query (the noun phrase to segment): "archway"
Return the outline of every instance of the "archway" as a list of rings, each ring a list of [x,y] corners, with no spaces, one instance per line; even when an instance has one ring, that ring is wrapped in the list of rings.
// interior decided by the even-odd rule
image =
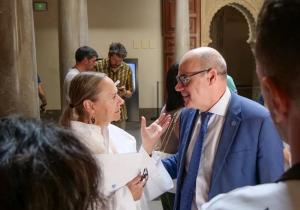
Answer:
[[[253,89],[255,82],[255,62],[250,43],[253,43],[254,35],[254,19],[250,17],[250,13],[246,13],[247,10],[240,5],[234,4],[230,4],[221,8],[217,11],[212,19],[210,27],[210,37],[212,42],[208,45],[220,51],[226,60],[228,69],[228,74],[233,77],[238,89],[239,94],[249,98],[253,98]]]

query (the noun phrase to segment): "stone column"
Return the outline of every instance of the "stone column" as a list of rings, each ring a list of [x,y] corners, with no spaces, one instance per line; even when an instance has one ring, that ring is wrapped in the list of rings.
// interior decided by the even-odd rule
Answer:
[[[183,54],[187,52],[190,48],[190,43],[189,22],[189,0],[176,0],[176,21],[175,42],[175,51],[176,55],[175,58],[178,62],[183,55]]]
[[[252,99],[257,100],[261,94],[261,90],[259,84],[258,78],[256,72],[255,68],[253,71],[252,89]],[[256,40],[252,39],[250,40],[252,41],[247,41],[250,47],[251,51],[253,54],[253,58],[255,61],[255,48]]]
[[[60,68],[61,100],[61,104],[63,109],[64,98],[63,89],[63,83],[65,76],[70,68],[75,65],[75,52],[78,47],[88,44],[88,27],[87,4],[87,0],[59,0],[58,8],[59,12],[59,58]]]
[[[0,46],[1,50],[0,65],[0,73],[1,77],[0,86],[0,116],[4,116],[13,113],[22,115],[29,117],[39,118],[39,104],[37,86],[37,72],[35,48],[34,25],[33,19],[32,0],[0,0]]]

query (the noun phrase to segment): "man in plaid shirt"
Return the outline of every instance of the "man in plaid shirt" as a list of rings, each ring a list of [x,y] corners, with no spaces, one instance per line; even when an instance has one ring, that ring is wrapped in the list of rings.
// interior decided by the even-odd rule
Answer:
[[[129,65],[122,60],[127,56],[127,52],[123,44],[119,43],[111,43],[108,54],[108,58],[102,59],[97,62],[95,67],[96,71],[103,72],[115,82],[119,81],[118,88],[118,93],[123,99],[131,97],[133,92],[133,88],[132,73]],[[128,119],[127,115],[127,111],[125,103],[121,108],[121,116],[120,121],[114,123],[121,128],[124,129],[126,128],[126,120]]]

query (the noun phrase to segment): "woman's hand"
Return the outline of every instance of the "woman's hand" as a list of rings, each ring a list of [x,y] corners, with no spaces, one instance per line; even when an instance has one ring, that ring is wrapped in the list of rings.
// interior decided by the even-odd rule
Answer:
[[[139,175],[138,176],[134,178],[134,179],[127,183],[127,187],[128,187],[133,197],[134,201],[140,200],[141,196],[142,196],[143,190],[145,188],[143,188],[146,182],[146,179],[142,179],[142,177],[143,176]]]
[[[171,119],[170,115],[166,115],[165,113],[162,113],[159,118],[146,128],[146,120],[143,116],[141,119],[141,129],[142,145],[145,150],[148,154],[151,154],[154,147],[160,139],[161,135],[164,133],[167,128],[169,124]]]

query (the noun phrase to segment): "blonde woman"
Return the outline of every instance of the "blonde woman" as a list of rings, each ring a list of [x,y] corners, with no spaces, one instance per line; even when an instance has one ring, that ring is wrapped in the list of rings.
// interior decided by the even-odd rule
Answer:
[[[135,138],[123,130],[109,123],[113,121],[118,121],[120,118],[120,110],[121,106],[124,102],[117,93],[117,88],[113,81],[103,73],[89,72],[84,72],[77,75],[71,82],[69,91],[70,103],[64,111],[60,121],[64,127],[71,128],[81,141],[87,145],[94,154],[115,154],[136,152],[135,143]],[[161,189],[167,190],[172,187],[172,181],[162,164],[157,158],[151,158],[148,154],[152,154],[152,141],[157,142],[161,135],[167,127],[170,120],[169,116],[163,115],[148,127],[146,127],[146,120],[142,118],[141,128],[142,142],[142,147],[139,152],[149,172],[149,178],[147,185],[161,185]],[[141,175],[138,175],[125,185],[115,190],[110,191],[111,200],[109,209],[117,209],[115,210],[128,209],[133,210],[140,209],[140,199],[143,193],[146,180],[141,177]],[[116,170],[123,164],[121,162],[116,165]],[[119,174],[130,172],[119,170]],[[126,164],[126,158],[122,162]],[[149,183],[150,179],[152,184]],[[159,186],[154,187],[159,188]]]

